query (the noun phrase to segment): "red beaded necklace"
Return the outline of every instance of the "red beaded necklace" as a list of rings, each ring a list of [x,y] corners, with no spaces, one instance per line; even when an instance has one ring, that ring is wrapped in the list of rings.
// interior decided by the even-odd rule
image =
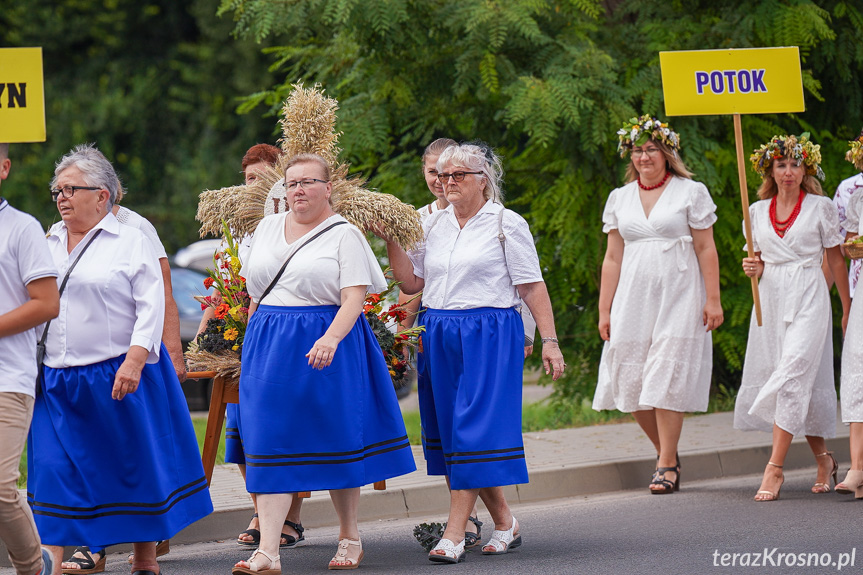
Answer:
[[[640,176],[637,177],[638,186],[643,190],[648,191],[656,189],[664,185],[670,177],[671,173],[667,170],[665,174],[660,182],[655,185],[651,186],[647,186],[643,185],[641,181]]]
[[[797,202],[788,218],[783,221],[778,221],[776,214],[777,199],[778,195],[772,198],[769,209],[769,217],[774,230],[780,237],[783,237],[791,227],[801,211],[802,202],[806,194],[801,188]]]

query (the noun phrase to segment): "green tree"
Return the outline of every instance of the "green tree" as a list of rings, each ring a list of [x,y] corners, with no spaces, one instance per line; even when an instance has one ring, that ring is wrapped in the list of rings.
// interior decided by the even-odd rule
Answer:
[[[74,145],[94,141],[114,164],[129,194],[123,204],[139,211],[156,225],[167,248],[172,251],[198,238],[194,219],[198,194],[204,189],[239,183],[241,154],[254,143],[275,141],[273,121],[255,116],[238,117],[234,112],[238,97],[273,82],[257,43],[230,41],[231,23],[215,16],[216,1],[196,0],[184,4],[165,0],[132,1],[30,0],[4,4],[0,12],[0,46],[41,46],[43,50],[48,141],[40,144],[12,145],[13,173],[2,189],[13,204],[39,217],[46,226],[59,217],[47,191],[55,162]]]
[[[556,312],[558,328],[569,364],[583,367],[560,388],[566,396],[591,394],[601,346],[596,330],[598,286],[605,241],[599,222],[608,191],[621,184],[624,164],[616,154],[616,130],[622,120],[642,112],[663,113],[658,51],[793,45],[801,47],[808,110],[802,114],[744,118],[744,148],[752,149],[775,133],[810,131],[823,148],[828,192],[854,170],[841,159],[846,145],[863,123],[860,87],[863,83],[863,18],[858,4],[844,1],[768,0],[763,2],[676,0],[508,0],[294,0],[283,2],[260,0],[222,0],[220,13],[234,16],[237,37],[280,44],[267,50],[282,81],[249,97],[239,110],[247,112],[263,104],[273,112],[296,80],[321,83],[340,103],[341,142],[349,160],[382,190],[419,204],[428,200],[419,172],[419,152],[435,136],[486,140],[502,152],[507,170],[507,202],[530,221]],[[673,126],[682,134],[684,159],[713,192],[720,220],[714,229],[721,260],[721,281],[727,322],[715,335],[715,382],[737,387],[751,308],[749,285],[740,271],[743,241],[731,117],[672,118]],[[751,191],[760,183],[750,169],[748,173]]]

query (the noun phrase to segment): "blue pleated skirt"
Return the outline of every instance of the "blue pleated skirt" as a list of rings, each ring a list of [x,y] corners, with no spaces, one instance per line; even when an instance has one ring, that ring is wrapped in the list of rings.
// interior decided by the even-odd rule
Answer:
[[[431,382],[429,364],[425,351],[418,351],[416,357],[417,385],[417,393],[421,424],[422,440],[423,451],[428,475],[447,475],[446,466],[444,460],[434,401],[434,395]]]
[[[225,453],[224,460],[226,463],[245,464],[245,460],[242,443],[239,432],[239,408],[238,404],[227,404],[226,410],[225,431]]]
[[[426,452],[430,472],[443,468],[449,477],[452,489],[468,489],[527,483],[528,477],[521,431],[522,423],[523,348],[524,337],[522,320],[514,308],[478,308],[466,310],[446,310],[428,309],[424,315],[423,347],[433,402],[435,421],[423,420]],[[435,440],[439,440],[440,450],[435,449]],[[420,412],[428,418],[430,409]],[[439,437],[431,437],[433,430],[438,432]]]
[[[28,446],[28,499],[44,545],[87,545],[95,549],[118,543],[157,541],[171,538],[182,529],[211,513],[213,509],[188,408],[167,350],[162,345],[159,363],[144,365],[138,390],[118,401],[111,398],[115,375],[126,355],[91,365],[58,369],[44,367],[40,392],[36,399]]]
[[[390,375],[376,338],[364,317],[360,316],[349,333],[338,345],[332,364],[319,371],[309,366],[306,354],[330,326],[339,308],[335,306],[286,307],[260,306],[251,318],[245,338],[240,386],[240,429],[246,460],[246,486],[250,493],[281,493],[358,487],[412,472],[416,468]]]

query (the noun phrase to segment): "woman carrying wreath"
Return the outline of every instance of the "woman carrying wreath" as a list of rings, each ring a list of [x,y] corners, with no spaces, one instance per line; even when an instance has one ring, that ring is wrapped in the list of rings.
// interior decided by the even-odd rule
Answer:
[[[670,494],[679,489],[681,472],[677,451],[685,412],[706,411],[712,367],[712,340],[710,331],[722,325],[723,315],[720,298],[718,258],[713,237],[716,207],[704,185],[694,181],[679,155],[680,145],[679,135],[657,119],[646,115],[629,120],[618,133],[621,157],[632,154],[626,173],[627,184],[610,192],[603,217],[604,230],[609,236],[602,272],[599,305],[599,332],[605,342],[593,406],[595,410],[612,409],[631,412],[657,451],[657,468],[648,489],[654,494]]]
[[[323,157],[302,153],[286,163],[285,182],[289,212],[267,216],[257,225],[248,258],[241,271],[253,302],[243,348],[243,367],[240,379],[240,431],[246,464],[246,488],[257,495],[261,543],[248,560],[236,563],[232,573],[280,574],[279,539],[293,492],[329,490],[340,524],[338,551],[329,563],[329,569],[355,569],[364,557],[356,520],[361,486],[412,472],[416,468],[391,380],[380,346],[362,313],[366,291],[386,289],[386,281],[363,233],[331,210],[330,166]]]
[[[741,385],[736,401],[734,427],[738,429],[771,431],[773,436],[772,452],[765,469],[763,479],[754,499],[760,502],[778,500],[784,478],[782,469],[793,435],[804,434],[819,466],[813,492],[820,494],[832,475],[835,483],[837,466],[824,440],[835,435],[836,396],[832,378],[817,377],[827,335],[832,323],[829,293],[821,268],[822,258],[826,258],[836,283],[843,306],[842,331],[847,324],[850,302],[847,273],[839,246],[842,242],[836,209],[824,195],[816,176],[822,179],[820,147],[810,142],[808,132],[798,137],[791,135],[775,136],[750,156],[754,168],[764,179],[758,191],[759,201],[750,206],[755,257],[743,259],[743,270],[748,277],[759,277],[764,326],[757,326],[754,314],[751,322]]]
[[[432,562],[457,563],[465,557],[465,525],[479,495],[496,524],[491,538],[482,548],[483,555],[501,555],[522,544],[520,528],[507,503],[502,486],[523,483],[528,480],[521,429],[521,398],[524,352],[523,323],[516,309],[520,297],[530,307],[543,339],[542,357],[546,373],[558,379],[566,368],[556,337],[552,308],[529,227],[522,217],[501,205],[502,168],[499,158],[485,146],[463,144],[446,148],[439,157],[436,168],[450,206],[424,220],[425,243],[408,253],[384,236],[394,275],[408,294],[423,291],[424,315],[423,343],[435,409],[422,412],[421,417],[434,416],[435,422],[423,421],[424,430],[433,424],[439,431],[440,449],[427,451],[427,457],[437,459],[435,468],[444,470],[449,480],[451,500],[449,516],[443,537],[429,555]]]

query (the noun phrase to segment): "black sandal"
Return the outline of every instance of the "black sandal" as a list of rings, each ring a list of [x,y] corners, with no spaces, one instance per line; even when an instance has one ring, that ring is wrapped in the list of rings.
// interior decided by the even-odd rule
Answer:
[[[243,546],[258,547],[260,543],[260,530],[251,528],[247,529],[238,535],[237,544]],[[252,537],[252,541],[244,541],[239,538],[244,535],[249,535]],[[252,517],[253,519],[258,517],[258,513],[254,513]]]
[[[285,544],[280,542],[280,549],[291,548],[305,545],[305,539],[303,534],[304,528],[301,524],[287,520],[283,523],[294,529],[299,535],[298,539],[291,535],[285,533],[281,533],[281,538],[285,540]]]
[[[679,490],[680,476],[679,468],[675,466],[676,467],[661,467],[657,469],[655,479],[651,482],[650,486],[660,486],[662,489],[650,489],[652,494],[669,494]],[[674,482],[664,477],[666,472],[676,472],[677,476]]]
[[[474,547],[480,544],[481,537],[481,529],[483,522],[479,521],[477,517],[469,516],[468,519],[471,522],[477,527],[477,533],[467,532],[466,530],[465,534],[464,545],[465,549]]]
[[[79,567],[75,569],[62,569],[63,574],[87,574],[100,573],[105,571],[106,559],[106,554],[104,549],[92,555],[88,546],[76,547],[71,557],[63,562],[77,564]],[[80,553],[84,557],[74,557]],[[97,555],[99,560],[94,559]]]

